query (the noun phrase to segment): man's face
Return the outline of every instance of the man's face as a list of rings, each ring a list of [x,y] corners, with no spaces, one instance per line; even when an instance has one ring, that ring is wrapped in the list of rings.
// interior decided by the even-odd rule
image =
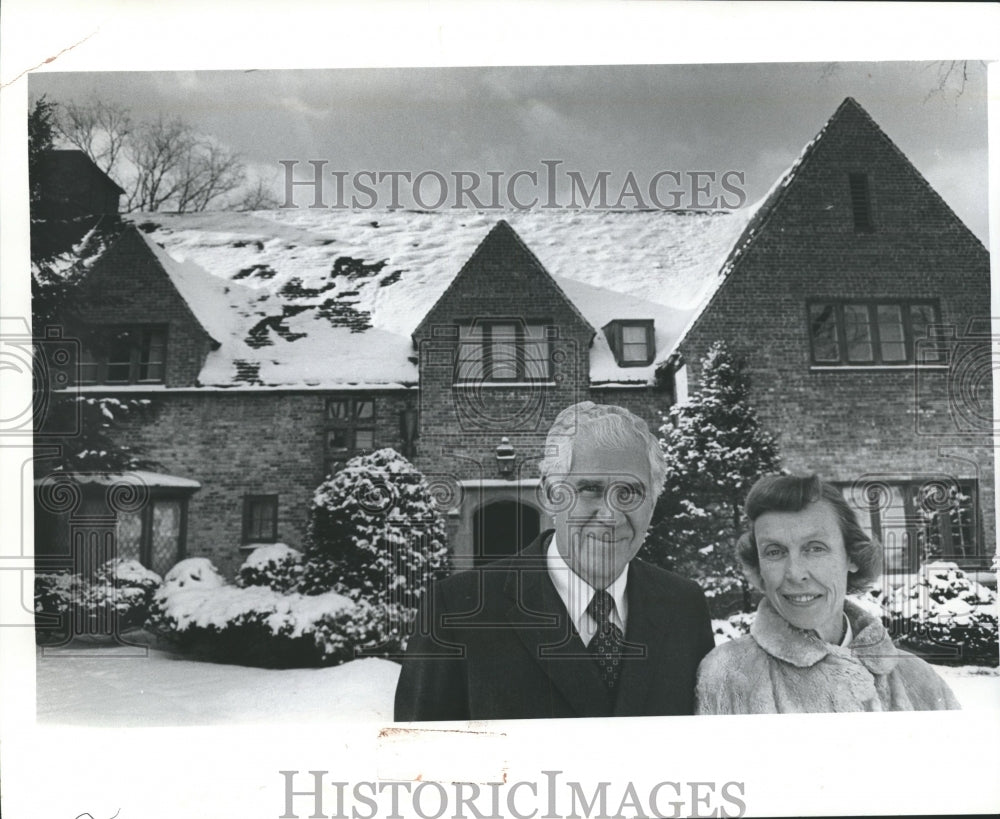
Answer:
[[[652,489],[648,454],[640,438],[632,446],[625,448],[606,448],[575,444],[568,475],[550,475],[548,481],[552,494],[558,551],[573,571],[596,589],[606,589],[621,573],[638,551],[645,536],[656,500]]]

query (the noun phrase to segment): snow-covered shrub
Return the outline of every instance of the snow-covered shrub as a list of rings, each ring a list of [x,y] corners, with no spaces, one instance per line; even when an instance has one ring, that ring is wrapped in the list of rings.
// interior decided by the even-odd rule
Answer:
[[[96,596],[95,605],[107,605],[115,609],[119,628],[123,629],[142,626],[147,619],[154,594],[163,582],[159,575],[143,566],[137,560],[120,558],[106,562],[98,571],[94,588]]]
[[[996,592],[972,580],[954,563],[934,562],[923,565],[914,583],[897,590],[884,601],[884,619],[899,644],[938,662],[998,666],[998,617],[999,611]]]
[[[253,550],[239,569],[236,580],[237,584],[242,587],[265,586],[274,590],[285,592],[295,590],[300,582],[303,570],[303,557],[301,552],[283,543],[261,545]]]
[[[37,615],[42,615],[36,634],[40,642],[65,641],[71,634],[110,635],[143,625],[148,617],[154,593],[162,582],[159,575],[145,568],[137,561],[129,559],[113,559],[101,565],[93,577],[86,578],[72,573],[36,574],[34,609]],[[53,615],[59,618],[57,625],[43,615]]]
[[[315,491],[310,518],[306,563],[300,589],[309,594],[333,589],[359,602],[364,600],[386,614],[383,642],[405,644],[404,635],[431,581],[448,573],[449,560],[444,523],[422,474],[398,452],[388,448],[351,459],[344,468],[323,482]]]
[[[357,603],[335,592],[313,595],[285,593],[263,586],[214,585],[211,580],[207,583],[164,584],[155,598],[153,624],[156,632],[182,650],[207,660],[276,668],[333,665],[353,659],[363,651],[378,648],[383,638],[385,613],[365,603]],[[204,577],[216,578],[218,574],[199,572]]]
[[[217,588],[226,584],[225,579],[208,558],[196,557],[181,560],[172,567],[164,578],[163,584],[164,588],[171,589],[198,588],[203,589]]]
[[[61,615],[69,611],[71,606],[78,604],[83,599],[83,590],[80,576],[69,572],[58,573],[36,573],[34,591],[34,611],[39,614]]]

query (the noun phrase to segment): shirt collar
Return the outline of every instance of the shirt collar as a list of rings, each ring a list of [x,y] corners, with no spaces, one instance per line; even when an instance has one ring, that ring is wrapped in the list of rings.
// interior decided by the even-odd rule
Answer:
[[[843,616],[845,629],[843,638],[839,645],[842,647],[849,647],[853,639],[853,631],[850,620],[845,611]]]
[[[555,534],[549,543],[546,555],[548,573],[556,590],[584,643],[588,644],[596,630],[597,626],[586,610],[595,592],[594,588],[574,572],[558,550]],[[615,602],[614,622],[624,632],[628,617],[626,591],[629,567],[627,563],[622,572],[607,589]]]

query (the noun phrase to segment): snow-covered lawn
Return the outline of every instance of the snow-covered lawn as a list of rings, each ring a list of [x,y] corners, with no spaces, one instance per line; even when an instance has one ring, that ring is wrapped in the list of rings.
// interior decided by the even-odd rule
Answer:
[[[393,662],[369,657],[331,668],[276,670],[193,661],[151,648],[145,657],[114,648],[73,649],[72,653],[50,648],[38,652],[36,667],[37,720],[65,724],[132,726],[206,725],[260,722],[306,722],[316,720],[392,721],[393,696],[400,666]]]
[[[935,670],[946,680],[965,710],[972,711],[1000,709],[1000,669],[969,666],[957,667],[935,666]]]
[[[316,720],[392,721],[393,696],[400,666],[390,661],[364,658],[337,667],[316,669],[270,670],[187,660],[151,648],[147,656],[123,656],[123,649],[100,647],[74,650],[48,648],[37,656],[37,716],[40,722],[86,725],[151,726],[229,724],[260,722],[305,722]],[[945,678],[966,710],[995,710],[1000,708],[1000,674],[997,669],[936,667]]]

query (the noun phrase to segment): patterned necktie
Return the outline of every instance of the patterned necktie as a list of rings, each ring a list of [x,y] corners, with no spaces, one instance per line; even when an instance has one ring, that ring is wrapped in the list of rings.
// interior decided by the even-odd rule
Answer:
[[[606,590],[596,592],[587,608],[587,612],[597,624],[598,628],[589,646],[589,650],[597,660],[602,678],[610,691],[615,689],[621,670],[622,648],[624,640],[622,630],[611,620],[616,608],[614,600]]]

